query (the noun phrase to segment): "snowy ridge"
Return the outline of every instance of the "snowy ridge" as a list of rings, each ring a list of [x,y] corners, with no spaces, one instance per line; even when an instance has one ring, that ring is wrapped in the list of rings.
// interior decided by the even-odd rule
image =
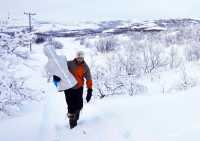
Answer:
[[[173,29],[177,29],[177,27],[180,27],[195,26],[200,24],[200,20],[190,19],[164,19],[162,20],[156,20],[140,22],[136,23],[133,21],[104,21],[96,23],[91,22],[73,23],[68,24],[66,23],[62,24],[58,23],[53,23],[45,22],[34,20],[34,31],[36,34],[40,34],[49,36],[62,37],[77,37],[81,36],[94,35],[94,36],[104,34],[115,34],[113,35],[120,34],[126,34],[132,32],[159,32],[168,30]],[[9,22],[8,20],[8,24],[0,27],[1,32],[4,31],[16,32],[16,29],[21,30],[28,30],[28,25],[26,26],[22,26],[19,24],[15,24],[14,19]]]
[[[90,35],[95,35],[103,33],[116,34],[125,34],[129,32],[146,32],[144,31],[151,32],[158,32],[162,31],[169,30],[172,28],[174,28],[182,26],[182,27],[186,26],[190,26],[199,25],[200,23],[200,21],[199,20],[187,19],[171,19],[167,20],[161,20],[149,21],[145,21],[140,23],[136,23],[128,21],[111,21],[106,22],[106,21],[98,23],[91,23],[90,22],[89,27],[87,23],[82,23],[82,26],[77,25],[75,26],[71,29],[71,27],[66,25],[65,27],[63,26],[61,27],[66,29],[57,29],[55,24],[53,30],[44,32],[39,29],[37,30],[37,34],[44,34],[56,36],[60,37],[72,37]],[[53,33],[51,32],[54,31]]]

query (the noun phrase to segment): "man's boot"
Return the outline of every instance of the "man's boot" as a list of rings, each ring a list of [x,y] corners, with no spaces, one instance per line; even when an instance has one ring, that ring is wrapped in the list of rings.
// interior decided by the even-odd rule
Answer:
[[[70,129],[75,128],[73,127],[77,126],[76,114],[72,113],[68,113],[67,115],[69,119],[69,121]]]
[[[79,120],[80,110],[77,110],[75,114],[75,119],[78,120]]]
[[[69,119],[70,129],[75,128],[73,127],[77,126],[77,121],[75,120]]]

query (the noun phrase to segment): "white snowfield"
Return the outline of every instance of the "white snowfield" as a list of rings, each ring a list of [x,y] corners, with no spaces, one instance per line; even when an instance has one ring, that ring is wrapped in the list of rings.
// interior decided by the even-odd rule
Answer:
[[[198,92],[200,88],[196,88],[189,91],[172,96],[156,96],[116,97],[106,98],[103,100],[93,101],[89,104],[85,104],[83,111],[82,111],[80,120],[77,127],[71,130],[69,127],[66,115],[66,106],[63,94],[55,93],[49,93],[48,98],[44,105],[37,107],[35,111],[26,115],[0,122],[0,141],[67,141],[132,141],[190,141],[199,141],[200,137],[200,112],[198,107],[200,106],[199,101],[200,97]]]
[[[38,83],[38,78],[33,78],[32,82],[33,86],[42,85],[46,88],[46,98],[42,103],[34,105],[34,110],[29,111],[29,107],[26,108],[22,114],[12,118],[0,121],[0,141],[200,141],[200,109],[199,111],[200,104],[200,94],[199,96],[200,87],[195,87],[191,89],[174,94],[168,95],[157,94],[137,96],[118,96],[105,98],[101,100],[93,100],[89,103],[85,103],[77,127],[73,129],[69,129],[68,120],[66,116],[67,108],[65,101],[64,93],[57,93],[55,87],[52,83],[46,84],[44,79]],[[83,48],[78,46],[70,40],[65,40],[64,44],[66,48],[61,51],[68,56],[66,57],[72,59],[76,51]],[[42,48],[36,47],[33,50],[35,59],[42,56]],[[36,65],[40,69],[44,66],[45,62],[42,62]],[[85,49],[86,53],[89,53],[89,50]]]

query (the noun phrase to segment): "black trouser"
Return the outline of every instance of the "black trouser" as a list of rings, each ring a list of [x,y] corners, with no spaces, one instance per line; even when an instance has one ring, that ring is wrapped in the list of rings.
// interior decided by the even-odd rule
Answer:
[[[81,110],[83,107],[83,87],[76,89],[69,89],[64,91],[66,100],[68,107],[68,113],[76,113],[76,112]]]

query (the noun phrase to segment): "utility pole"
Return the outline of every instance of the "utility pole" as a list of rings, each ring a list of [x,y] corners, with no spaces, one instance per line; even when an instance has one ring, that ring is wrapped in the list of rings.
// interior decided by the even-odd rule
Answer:
[[[31,20],[33,19],[30,17],[36,15],[36,13],[25,12],[23,13],[29,17],[29,32],[33,31],[32,30],[32,25]],[[31,53],[32,50],[32,41],[30,39],[30,42],[29,47]]]
[[[29,17],[29,32],[33,31],[32,30],[32,26],[31,23],[32,25],[31,20],[31,16],[33,16],[37,14],[35,13],[29,13],[31,12],[27,13],[29,12],[25,12],[23,13]]]

